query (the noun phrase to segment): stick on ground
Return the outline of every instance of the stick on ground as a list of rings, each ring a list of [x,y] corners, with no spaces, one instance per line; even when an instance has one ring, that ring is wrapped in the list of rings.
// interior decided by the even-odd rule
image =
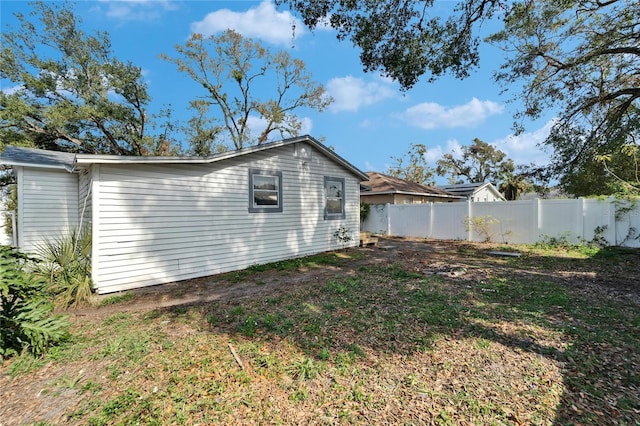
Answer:
[[[240,358],[231,344],[230,342],[228,345],[228,346],[230,350],[236,361],[243,371],[245,369],[243,364]]]

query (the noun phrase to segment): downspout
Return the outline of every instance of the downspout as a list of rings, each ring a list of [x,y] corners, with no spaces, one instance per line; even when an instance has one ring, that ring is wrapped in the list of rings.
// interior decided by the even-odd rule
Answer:
[[[17,228],[16,211],[12,211],[10,212],[9,212],[11,216],[12,230],[12,243],[13,247],[17,247],[18,242],[17,233]]]
[[[78,243],[80,238],[80,234],[82,231],[82,225],[88,199],[91,194],[92,184],[93,179],[91,178],[88,184],[88,189],[83,203],[83,207],[80,215],[79,222],[76,234],[76,240],[74,246],[74,253],[77,248]]]

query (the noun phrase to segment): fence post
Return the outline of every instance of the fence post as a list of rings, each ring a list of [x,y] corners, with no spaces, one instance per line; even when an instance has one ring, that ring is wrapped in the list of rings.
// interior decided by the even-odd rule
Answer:
[[[10,212],[11,216],[12,232],[12,246],[17,248],[18,246],[18,235],[16,215],[16,211],[15,210]]]
[[[467,241],[472,241],[473,230],[472,211],[472,203],[471,198],[467,199],[467,224],[466,222],[467,228]]]
[[[535,198],[537,199],[532,200],[532,208],[534,211],[532,223],[532,232],[531,236],[532,240],[527,243],[533,244],[537,243],[540,237],[541,210],[541,202],[539,198]]]
[[[391,211],[390,204],[388,203],[386,204],[387,222],[387,230],[386,235],[389,236],[391,235]]]
[[[580,243],[585,240],[584,219],[584,205],[585,205],[583,196],[577,199],[577,206],[576,235],[578,239],[577,243]]]
[[[428,237],[431,238],[432,238],[433,233],[434,215],[434,201],[430,202],[429,215],[429,228]]]
[[[619,245],[617,239],[617,233],[616,208],[615,197],[608,197],[608,204],[609,207],[608,212],[609,212],[608,235],[607,240],[610,246],[615,246]]]

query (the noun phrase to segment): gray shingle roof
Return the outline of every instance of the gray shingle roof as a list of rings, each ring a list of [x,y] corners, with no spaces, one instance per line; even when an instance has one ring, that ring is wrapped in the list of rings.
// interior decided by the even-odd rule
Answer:
[[[485,187],[487,187],[500,198],[504,199],[503,195],[491,183],[487,182],[480,182],[478,183],[470,183],[447,185],[440,185],[439,188],[453,194],[461,196],[468,197],[472,196],[475,192]]]
[[[369,180],[361,182],[361,186],[365,186],[368,190],[361,191],[361,195],[387,193],[396,193],[411,194],[429,196],[456,198],[453,194],[438,188],[426,185],[419,184],[376,172],[367,172]]]
[[[7,146],[0,156],[0,164],[15,166],[27,166],[34,167],[55,168],[64,169],[70,172],[73,171],[75,158],[75,154],[71,153],[11,146]]]
[[[300,136],[226,152],[205,157],[169,157],[147,156],[125,156],[109,155],[77,154],[8,146],[0,156],[0,164],[9,165],[54,168],[62,168],[71,172],[77,164],[81,167],[90,164],[180,164],[205,164],[220,161],[270,149],[303,142],[309,144],[329,158],[362,180],[368,176],[356,167],[309,135]]]

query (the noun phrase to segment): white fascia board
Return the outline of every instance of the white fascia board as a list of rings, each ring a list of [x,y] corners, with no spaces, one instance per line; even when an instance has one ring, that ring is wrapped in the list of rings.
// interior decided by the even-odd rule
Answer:
[[[1,164],[8,166],[17,167],[39,168],[46,169],[57,169],[64,170],[70,173],[76,172],[73,168],[67,166],[59,165],[42,164],[25,162],[21,162],[3,161]]]
[[[231,151],[206,157],[178,156],[171,157],[151,156],[146,157],[134,156],[99,155],[87,154],[76,154],[75,159],[75,165],[94,164],[200,164],[207,164],[262,151],[301,142],[307,142],[337,163],[344,167],[361,180],[367,180],[368,176],[363,172],[345,160],[334,152],[325,147],[313,138],[309,136],[302,136],[250,147],[239,150]]]

